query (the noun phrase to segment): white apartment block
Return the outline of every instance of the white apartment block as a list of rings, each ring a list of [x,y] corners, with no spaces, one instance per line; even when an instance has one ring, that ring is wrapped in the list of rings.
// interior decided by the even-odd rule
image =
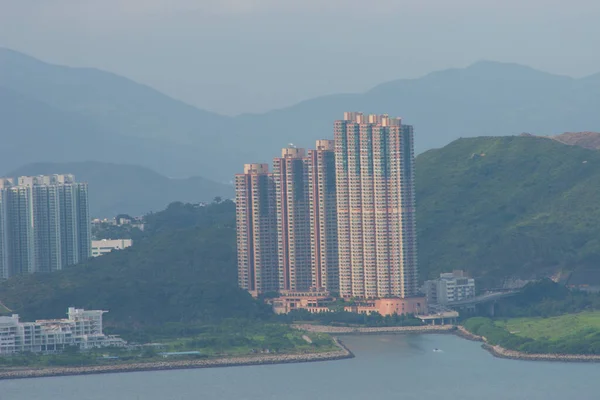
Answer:
[[[0,317],[0,356],[26,352],[37,353],[41,352],[48,353],[61,352],[66,346],[76,346],[83,350],[94,348],[111,346],[122,347],[127,343],[117,336],[103,334],[103,326],[102,315],[108,311],[76,309],[70,306],[67,319],[43,320],[38,320],[34,322],[20,322],[18,315]]]
[[[89,215],[88,192],[88,184],[75,182],[73,175],[22,176],[16,179],[8,178],[0,178],[0,279],[6,279],[16,275],[38,272],[52,272],[83,261],[91,256],[91,227]]]
[[[446,305],[453,302],[464,300],[475,297],[475,279],[466,277],[462,271],[455,271],[451,273],[442,273],[438,279],[425,281],[424,288],[426,295],[428,304],[432,306],[439,305]]]
[[[121,250],[132,246],[132,239],[104,239],[100,240],[92,240],[92,256],[95,257],[110,253],[114,250]]]

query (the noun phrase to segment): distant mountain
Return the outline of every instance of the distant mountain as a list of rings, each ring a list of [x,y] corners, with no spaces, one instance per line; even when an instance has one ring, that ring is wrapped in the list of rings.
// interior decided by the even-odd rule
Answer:
[[[419,256],[424,276],[435,276],[440,272],[455,269],[465,269],[494,285],[507,276],[530,278],[543,276],[564,275],[574,271],[582,272],[600,269],[600,152],[563,144],[546,138],[528,137],[480,137],[458,140],[441,149],[428,151],[418,156],[416,162],[417,204],[419,239]]]
[[[453,69],[432,73],[417,79],[405,79],[384,83],[362,94],[333,95],[306,101],[294,106],[260,115],[240,117],[250,125],[285,126],[285,133],[293,138],[294,143],[304,146],[312,145],[314,140],[322,136],[332,137],[332,120],[341,118],[343,111],[355,110],[373,113],[387,113],[403,117],[405,122],[415,126],[415,139],[417,152],[440,147],[460,137],[515,135],[524,131],[539,134],[554,134],[577,130],[600,130],[600,114],[595,110],[600,109],[600,79],[577,79],[545,73],[521,65],[483,61],[462,69]],[[263,130],[264,138],[272,134],[269,130]]]
[[[565,133],[558,135],[550,137],[550,138],[558,141],[565,144],[579,146],[584,148],[597,150],[600,149],[600,132],[565,132]]]
[[[233,187],[229,185],[218,183],[202,177],[195,177],[184,179],[171,179],[146,168],[132,165],[95,162],[75,162],[73,163],[41,163],[29,164],[11,172],[8,176],[73,173],[78,181],[89,182],[90,212],[93,217],[111,217],[121,213],[136,215],[142,215],[152,211],[160,211],[173,202],[178,201],[195,203],[200,202],[210,202],[216,197],[233,198]]]
[[[220,133],[220,126],[229,118],[201,110],[169,97],[147,86],[139,84],[121,76],[91,68],[73,68],[48,64],[12,50],[0,49],[0,85],[63,110],[77,113],[109,131],[142,139],[154,138],[169,139],[178,143],[187,143],[197,138],[208,139]]]
[[[30,154],[0,153],[0,166],[0,172],[14,169],[25,162],[46,161],[56,162],[89,160],[132,163],[149,167],[173,176],[195,176],[210,170],[214,178],[227,182],[232,178],[230,173],[219,174],[219,166],[235,164],[235,148],[226,148],[236,137],[228,127],[229,118],[203,111],[173,99],[153,89],[116,75],[90,68],[72,68],[48,64],[20,53],[0,47],[0,139],[11,149],[24,142]],[[18,162],[19,157],[27,158]],[[41,142],[33,139],[42,138]]]
[[[20,97],[2,98],[0,108],[19,109],[17,115],[0,121],[0,138],[10,148],[18,148],[19,136],[42,137],[56,148],[60,143],[62,151],[45,152],[45,145],[27,141],[29,155],[12,153],[0,158],[0,170],[11,170],[24,163],[16,160],[19,156],[36,161],[71,161],[92,160],[139,164],[172,176],[203,175],[223,182],[228,181],[248,162],[268,162],[289,142],[305,147],[313,147],[316,139],[333,137],[333,121],[342,117],[344,111],[359,111],[402,116],[406,122],[415,126],[417,152],[442,146],[460,137],[507,135],[526,131],[535,134],[557,134],[562,132],[600,130],[600,74],[578,79],[550,74],[519,65],[484,61],[462,69],[453,69],[432,73],[417,79],[405,79],[384,83],[364,93],[325,96],[305,101],[293,106],[265,113],[227,117],[197,109],[123,77],[94,69],[51,65],[14,51],[0,48],[0,87]],[[40,108],[44,108],[45,117],[37,121]]]

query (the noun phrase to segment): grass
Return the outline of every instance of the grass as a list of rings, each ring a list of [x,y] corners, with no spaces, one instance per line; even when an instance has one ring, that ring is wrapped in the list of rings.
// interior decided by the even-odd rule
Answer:
[[[205,356],[211,357],[222,356],[237,356],[261,353],[266,351],[281,353],[316,353],[337,350],[337,347],[330,336],[322,333],[306,332],[288,328],[280,325],[265,325],[260,332],[250,329],[245,332],[222,332],[218,335],[210,334],[202,334],[192,337],[180,338],[158,341],[164,344],[167,351],[199,351]],[[303,337],[309,337],[310,342]]]
[[[540,339],[557,340],[565,338],[576,334],[587,329],[594,329],[600,332],[600,311],[590,311],[574,314],[568,314],[554,317],[544,318],[540,317],[526,318],[517,318],[495,321],[497,325],[518,336],[531,338],[536,340]]]
[[[157,341],[164,345],[160,348],[128,349],[98,349],[87,352],[67,351],[61,354],[49,355],[25,353],[12,356],[0,357],[0,371],[4,368],[25,367],[67,366],[127,364],[133,362],[144,362],[165,361],[158,353],[162,352],[199,351],[201,356],[189,355],[177,357],[178,360],[185,359],[209,358],[229,356],[241,356],[266,353],[289,354],[322,353],[339,349],[328,334],[298,331],[282,325],[265,325],[256,327],[245,332],[233,332],[223,331],[216,335],[198,335],[193,337],[175,338]],[[119,356],[119,359],[103,359],[103,355]],[[262,329],[263,332],[257,332],[253,329]]]

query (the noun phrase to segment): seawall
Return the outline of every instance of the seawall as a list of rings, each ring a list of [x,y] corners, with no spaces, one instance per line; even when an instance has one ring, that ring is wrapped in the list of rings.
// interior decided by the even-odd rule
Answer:
[[[309,332],[333,334],[338,335],[351,334],[349,335],[366,334],[408,334],[412,333],[416,334],[431,333],[449,333],[457,329],[454,325],[441,325],[435,326],[431,325],[415,326],[376,327],[339,327],[323,325],[299,324],[295,324],[291,327]]]
[[[333,338],[339,350],[320,353],[265,355],[244,356],[213,359],[169,361],[107,365],[72,367],[53,367],[34,369],[17,369],[0,371],[0,379],[21,379],[43,377],[113,373],[148,371],[201,368],[228,367],[236,366],[281,364],[291,363],[312,362],[347,359],[355,356],[339,339]]]

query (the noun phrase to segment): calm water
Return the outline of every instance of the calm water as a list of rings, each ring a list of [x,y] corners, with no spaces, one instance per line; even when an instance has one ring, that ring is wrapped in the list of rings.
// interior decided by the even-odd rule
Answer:
[[[305,400],[309,399],[380,400],[394,399],[411,400],[525,399],[529,400],[576,399],[600,399],[600,364],[590,364],[531,362],[497,359],[481,349],[479,344],[448,335],[387,335],[344,337],[344,342],[356,353],[356,358],[349,360],[301,364],[148,372],[32,379],[28,380],[0,381],[0,400],[35,400],[39,399],[82,400],[177,400],[181,399],[266,400],[276,399]],[[442,352],[434,352],[433,348],[440,348]]]

